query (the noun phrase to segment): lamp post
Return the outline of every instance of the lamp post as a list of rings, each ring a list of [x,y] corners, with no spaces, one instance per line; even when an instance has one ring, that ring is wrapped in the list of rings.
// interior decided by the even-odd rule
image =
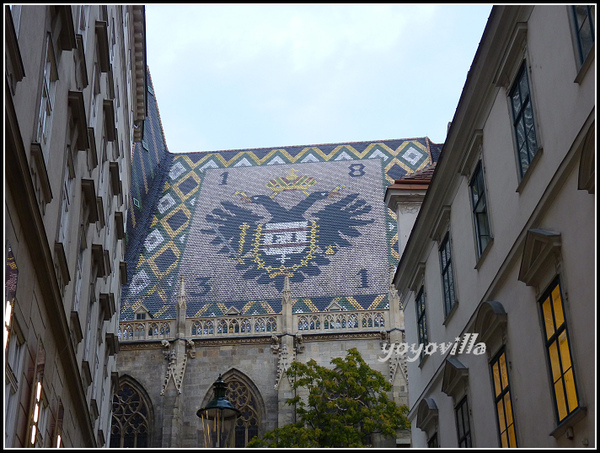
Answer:
[[[198,410],[196,415],[201,419],[204,436],[205,447],[221,448],[227,446],[227,441],[233,430],[235,423],[240,411],[231,404],[225,397],[226,389],[226,385],[222,379],[221,373],[213,385],[214,389],[214,397],[205,407]]]

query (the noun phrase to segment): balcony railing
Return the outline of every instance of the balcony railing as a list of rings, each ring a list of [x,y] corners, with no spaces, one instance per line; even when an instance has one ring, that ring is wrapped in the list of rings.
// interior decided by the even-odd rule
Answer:
[[[385,329],[389,324],[389,310],[379,310],[377,311],[338,311],[311,313],[293,313],[292,318],[292,333],[312,334],[338,332],[379,331]],[[266,315],[205,317],[186,319],[186,325],[185,332],[186,338],[214,338],[218,337],[276,335],[281,333],[281,314],[270,314]],[[158,320],[151,319],[120,322],[118,336],[120,342],[171,339],[175,338],[176,326],[176,319]]]

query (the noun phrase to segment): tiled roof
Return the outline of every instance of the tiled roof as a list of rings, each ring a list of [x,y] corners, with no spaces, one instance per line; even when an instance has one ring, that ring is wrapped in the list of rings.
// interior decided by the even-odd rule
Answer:
[[[420,170],[413,173],[409,173],[399,180],[395,182],[408,181],[419,181],[430,182],[436,167],[437,162],[433,162],[433,163]]]
[[[275,313],[281,311],[281,292],[284,274],[290,275],[295,312],[321,311],[334,301],[347,310],[382,308],[386,306],[390,279],[390,267],[398,263],[396,221],[394,213],[384,205],[385,188],[410,174],[425,172],[438,157],[441,146],[422,138],[172,154],[167,151],[156,101],[152,91],[144,133],[149,150],[135,148],[133,176],[136,194],[143,198],[142,210],[134,209],[135,224],[129,232],[127,260],[128,284],[123,287],[120,311],[121,320],[133,319],[135,311],[141,304],[156,318],[175,318],[174,306],[180,274],[185,277],[188,317],[220,315],[233,306],[243,314]]]

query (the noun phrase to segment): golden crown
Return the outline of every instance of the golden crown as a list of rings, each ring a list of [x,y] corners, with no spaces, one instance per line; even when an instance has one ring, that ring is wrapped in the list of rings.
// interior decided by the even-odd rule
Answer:
[[[285,177],[278,177],[271,180],[265,185],[274,192],[271,196],[272,199],[281,192],[289,190],[301,190],[307,197],[309,194],[307,190],[315,184],[316,184],[317,180],[310,176],[297,174],[295,169],[292,168]]]

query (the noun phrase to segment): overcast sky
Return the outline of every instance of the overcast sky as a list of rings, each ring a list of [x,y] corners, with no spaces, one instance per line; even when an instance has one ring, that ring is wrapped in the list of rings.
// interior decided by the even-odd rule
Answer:
[[[146,5],[147,57],[168,147],[171,152],[209,151],[411,138],[427,136],[434,142],[443,143],[491,9],[492,5],[389,4],[244,4]]]

